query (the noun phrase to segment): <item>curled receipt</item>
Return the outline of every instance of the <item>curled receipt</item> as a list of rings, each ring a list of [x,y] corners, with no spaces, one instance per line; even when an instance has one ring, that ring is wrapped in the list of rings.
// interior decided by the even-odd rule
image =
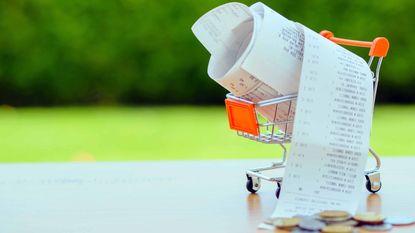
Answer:
[[[214,80],[236,96],[240,96],[255,102],[285,95],[297,93],[302,63],[304,36],[301,25],[288,20],[260,2],[248,7],[240,3],[228,3],[213,9],[204,15],[193,25],[192,30],[195,35],[210,53],[211,57],[208,66],[208,75]],[[275,106],[263,107],[257,110],[270,121],[285,121],[289,111],[294,111],[295,107],[289,107],[289,102],[278,105],[278,115],[274,116]],[[291,132],[292,124],[288,124],[288,132]]]
[[[263,100],[290,94],[298,93],[296,107],[291,110],[295,112],[294,124],[290,126],[292,131],[291,148],[284,176],[281,195],[273,216],[292,216],[296,214],[312,214],[325,209],[342,209],[352,213],[356,211],[363,184],[364,169],[366,164],[372,116],[373,98],[373,87],[371,71],[364,60],[351,52],[321,36],[317,33],[298,23],[288,20],[262,3],[257,3],[249,7],[239,3],[228,3],[214,9],[205,14],[193,25],[192,29],[195,35],[211,54],[208,69],[208,76],[234,94],[255,101]],[[272,119],[274,109],[266,107],[258,110],[268,120]],[[283,119],[282,115],[276,117]]]

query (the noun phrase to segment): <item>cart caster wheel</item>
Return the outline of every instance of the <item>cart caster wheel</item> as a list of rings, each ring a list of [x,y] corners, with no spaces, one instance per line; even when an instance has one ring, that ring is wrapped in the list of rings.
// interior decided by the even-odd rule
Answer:
[[[278,186],[276,190],[275,194],[277,198],[278,200],[280,195],[281,190],[281,186],[280,182],[277,182],[277,186]]]
[[[378,192],[381,188],[382,187],[382,183],[380,180],[380,173],[378,172],[376,172],[372,174],[365,175],[366,179],[366,187],[369,192],[374,193]]]
[[[369,192],[374,193],[378,192],[381,188],[382,187],[382,183],[380,181],[378,184],[374,185],[372,183],[370,180],[367,180],[366,183],[366,187]]]
[[[253,177],[247,176],[247,180],[246,185],[247,190],[252,193],[256,193],[260,188],[261,186],[260,179],[256,177]]]

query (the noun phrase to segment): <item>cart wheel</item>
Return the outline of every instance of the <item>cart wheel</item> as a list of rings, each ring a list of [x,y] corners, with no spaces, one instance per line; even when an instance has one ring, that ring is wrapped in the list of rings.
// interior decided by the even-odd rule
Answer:
[[[247,176],[247,180],[246,185],[247,190],[252,193],[256,193],[260,188],[261,187],[260,180],[259,178],[255,177],[254,178],[249,176]]]
[[[365,175],[366,181],[366,187],[368,191],[374,193],[378,192],[381,188],[382,187],[382,183],[380,177],[380,172],[378,171],[376,172],[375,172]]]
[[[379,185],[377,187],[373,187],[371,182],[368,178],[366,181],[366,187],[368,191],[374,193],[378,192],[381,188],[382,186],[382,182],[379,182]]]
[[[278,200],[280,195],[281,189],[281,183],[279,182],[277,182],[277,188],[275,194],[277,198]]]

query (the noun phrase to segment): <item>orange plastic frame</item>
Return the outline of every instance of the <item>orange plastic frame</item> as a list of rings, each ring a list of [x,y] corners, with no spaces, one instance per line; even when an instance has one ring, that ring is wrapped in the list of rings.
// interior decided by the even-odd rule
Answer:
[[[326,38],[337,44],[353,46],[358,47],[365,47],[370,48],[369,55],[369,56],[380,57],[386,57],[387,54],[389,49],[389,41],[384,37],[379,37],[375,38],[372,42],[364,41],[353,40],[340,38],[336,38],[332,32],[325,30],[320,32],[320,36],[321,35]]]
[[[236,130],[248,133],[257,136],[259,135],[259,131],[256,114],[255,108],[254,104],[244,102],[230,99],[226,99],[225,102],[230,128]],[[364,41],[353,40],[340,38],[336,38],[332,32],[324,30],[319,34],[337,44],[353,46],[360,47],[365,47],[370,48],[369,56],[380,57],[386,57],[389,47],[389,43],[387,39],[383,37],[379,37],[375,38],[372,42]]]
[[[259,131],[255,109],[255,105],[253,104],[235,100],[230,99],[226,99],[225,102],[230,128],[236,130],[248,133],[257,136],[259,135]]]

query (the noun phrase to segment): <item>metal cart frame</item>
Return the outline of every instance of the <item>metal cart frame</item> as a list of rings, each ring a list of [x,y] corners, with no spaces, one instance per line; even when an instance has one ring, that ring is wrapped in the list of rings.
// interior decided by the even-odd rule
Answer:
[[[246,170],[247,181],[246,186],[247,190],[253,193],[257,192],[261,186],[261,179],[277,183],[276,195],[278,199],[281,189],[281,183],[284,177],[269,177],[260,172],[271,170],[284,168],[286,165],[287,153],[286,144],[291,142],[291,137],[289,129],[289,125],[294,122],[291,108],[298,94],[284,96],[255,102],[228,93],[225,102],[229,120],[230,128],[237,131],[237,135],[252,140],[267,144],[278,144],[282,149],[282,160],[273,163],[269,166],[255,168]],[[389,48],[389,43],[387,39],[383,37],[379,37],[370,42],[336,38],[332,32],[328,31],[323,31],[319,33],[326,38],[338,44],[345,45],[370,48],[369,55],[368,65],[372,70],[371,65],[377,57],[377,65],[372,73],[373,77],[373,103],[375,103],[381,65],[384,57],[386,56]],[[371,148],[369,148],[369,153],[375,160],[376,166],[365,171],[366,187],[369,192],[376,193],[381,189],[382,185],[380,175],[381,160],[377,153]],[[280,119],[273,121],[269,121],[265,120],[258,111],[259,108],[275,105],[274,117],[281,113],[278,107],[281,104],[288,104],[288,110],[285,119]]]

